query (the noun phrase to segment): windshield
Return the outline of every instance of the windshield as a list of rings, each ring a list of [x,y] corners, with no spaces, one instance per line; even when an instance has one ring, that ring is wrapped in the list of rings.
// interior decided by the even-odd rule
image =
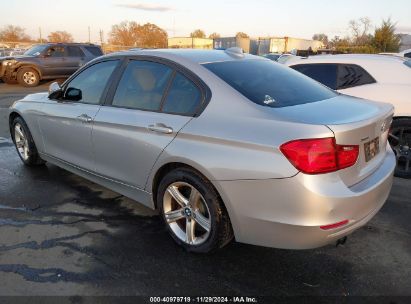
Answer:
[[[25,55],[37,56],[40,55],[41,52],[47,48],[47,45],[39,45],[35,46],[27,50],[24,54]]]
[[[327,88],[321,84],[302,74],[287,67],[269,60],[249,60],[239,61],[229,61],[204,64],[204,66],[250,100],[260,105],[276,108],[296,105],[314,102],[335,97],[338,94]]]
[[[404,64],[409,67],[411,68],[411,60],[408,60],[404,61]]]

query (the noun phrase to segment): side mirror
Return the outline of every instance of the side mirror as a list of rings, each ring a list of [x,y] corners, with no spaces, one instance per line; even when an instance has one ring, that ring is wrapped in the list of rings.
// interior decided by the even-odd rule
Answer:
[[[71,87],[70,87],[66,90],[64,98],[65,100],[76,101],[80,101],[82,98],[82,91],[79,89]]]
[[[62,90],[58,82],[54,82],[50,84],[48,91],[49,95],[49,99],[58,99],[62,94]]]

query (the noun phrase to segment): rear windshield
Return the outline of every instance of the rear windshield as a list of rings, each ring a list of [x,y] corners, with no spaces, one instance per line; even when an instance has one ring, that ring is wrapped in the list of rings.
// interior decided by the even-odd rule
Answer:
[[[99,56],[103,55],[102,51],[99,47],[91,46],[86,46],[85,49],[95,56]]]
[[[267,60],[238,60],[234,61],[219,62],[204,64],[204,66],[250,100],[260,105],[277,108],[310,103],[335,97],[338,94],[304,75],[280,64]]]

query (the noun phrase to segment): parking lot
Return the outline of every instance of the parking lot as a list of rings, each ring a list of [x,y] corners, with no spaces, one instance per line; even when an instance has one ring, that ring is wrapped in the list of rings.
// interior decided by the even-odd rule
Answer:
[[[48,82],[32,90],[0,82],[0,295],[245,295],[268,295],[277,296],[314,295],[411,296],[411,197],[410,192],[411,180],[396,179],[387,203],[371,222],[351,235],[344,246],[329,246],[314,250],[296,251],[257,247],[234,242],[225,248],[212,255],[194,255],[185,252],[176,245],[168,235],[159,218],[155,213],[120,195],[83,179],[53,165],[30,169],[23,166],[10,139],[8,130],[7,111],[13,101],[31,92],[47,90]]]

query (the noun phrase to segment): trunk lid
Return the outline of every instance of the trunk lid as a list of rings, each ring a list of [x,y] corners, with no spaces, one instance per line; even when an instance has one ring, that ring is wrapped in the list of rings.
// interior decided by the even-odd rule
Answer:
[[[394,109],[392,105],[384,103],[375,102],[343,95],[338,95],[337,97],[317,102],[272,110],[279,118],[302,123],[326,125],[334,134],[337,144],[342,145],[359,145],[359,155],[356,164],[350,167],[338,171],[339,175],[347,186],[351,186],[359,182],[374,172],[384,160],[387,152],[387,145],[388,133],[391,123]]]

